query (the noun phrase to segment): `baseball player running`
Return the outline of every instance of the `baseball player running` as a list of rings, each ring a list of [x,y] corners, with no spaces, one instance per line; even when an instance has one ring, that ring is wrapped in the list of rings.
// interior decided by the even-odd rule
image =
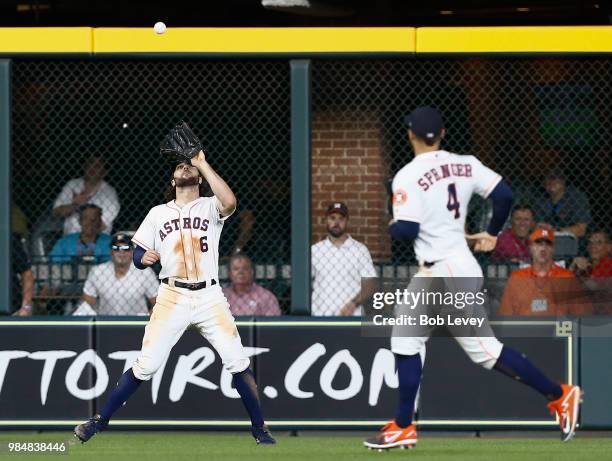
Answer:
[[[492,251],[496,244],[498,234],[507,218],[512,202],[512,192],[500,176],[472,156],[454,154],[440,149],[440,143],[445,133],[441,114],[435,108],[421,107],[413,111],[407,118],[409,140],[415,152],[415,158],[398,172],[393,181],[393,220],[389,228],[392,238],[414,241],[415,252],[419,263],[419,270],[410,284],[415,288],[422,285],[420,277],[470,277],[482,281],[483,272],[467,246],[464,226],[468,203],[474,193],[493,200],[493,215],[486,231],[466,237],[475,242],[474,251]],[[574,436],[582,393],[578,386],[553,382],[520,353],[504,345],[492,335],[483,337],[455,337],[457,341],[473,361],[488,369],[494,369],[535,389],[549,401],[548,407],[552,414],[557,413],[561,428],[561,439],[566,442]],[[382,428],[376,436],[365,441],[364,446],[371,448],[413,447],[417,442],[416,427],[412,420],[416,397],[421,381],[425,344],[429,336],[392,336],[390,349],[395,354],[399,380],[399,403],[395,418]]]
[[[236,209],[236,199],[231,189],[207,162],[201,146],[191,131],[176,131],[170,135],[189,142],[189,136],[193,136],[195,158],[186,157],[175,167],[171,181],[173,200],[151,209],[133,237],[136,247],[133,261],[137,268],[144,269],[159,261],[161,265],[161,283],[151,317],[145,329],[141,352],[133,366],[123,374],[100,413],[74,428],[74,433],[83,443],[106,428],[114,412],[124,404],[143,382],[149,380],[163,363],[187,327],[193,325],[220,354],[224,366],[233,376],[233,384],[240,396],[252,422],[252,434],[258,444],[272,444],[276,443],[264,423],[259,401],[256,383],[226,299],[218,282],[218,254],[219,240],[224,222]],[[205,181],[215,195],[211,197],[201,196],[201,185]]]

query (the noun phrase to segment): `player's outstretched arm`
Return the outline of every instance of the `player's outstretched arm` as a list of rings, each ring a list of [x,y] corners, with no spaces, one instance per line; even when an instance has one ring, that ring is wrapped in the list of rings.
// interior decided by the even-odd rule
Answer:
[[[195,166],[210,186],[214,194],[220,202],[222,207],[220,211],[221,215],[226,216],[231,214],[236,208],[237,201],[235,195],[227,184],[214,170],[206,160],[203,151],[200,151],[198,155],[191,159],[191,164]]]

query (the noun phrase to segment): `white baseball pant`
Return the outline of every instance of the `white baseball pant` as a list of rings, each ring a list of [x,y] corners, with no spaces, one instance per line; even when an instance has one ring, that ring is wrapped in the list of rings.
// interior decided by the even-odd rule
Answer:
[[[422,286],[424,281],[418,279],[425,277],[431,277],[444,278],[448,280],[454,277],[474,278],[474,282],[481,284],[476,288],[481,290],[483,274],[481,268],[474,257],[469,253],[462,253],[437,262],[429,268],[421,266],[408,286],[408,290],[418,291]],[[501,354],[503,345],[491,332],[491,336],[472,337],[456,336],[455,339],[468,355],[472,361],[488,369],[492,369]],[[429,335],[413,337],[393,334],[391,340],[391,349],[393,353],[404,355],[413,355],[420,353],[424,360],[424,351]],[[485,328],[490,329],[487,319]]]
[[[132,368],[135,377],[142,380],[149,380],[167,358],[172,348],[180,338],[188,326],[194,325],[203,337],[207,339],[221,357],[224,367],[231,373],[237,373],[245,370],[250,362],[245,352],[227,301],[219,285],[197,290],[174,287],[161,283],[158,292],[157,299],[143,337],[141,353],[135,362]]]

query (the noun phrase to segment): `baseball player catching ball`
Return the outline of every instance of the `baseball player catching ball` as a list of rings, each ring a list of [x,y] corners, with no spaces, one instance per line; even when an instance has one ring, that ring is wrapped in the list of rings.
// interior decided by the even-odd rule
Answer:
[[[440,149],[440,143],[445,133],[441,114],[432,107],[419,107],[407,117],[409,140],[415,152],[415,158],[398,172],[393,181],[393,220],[389,227],[392,238],[414,241],[415,252],[419,263],[419,270],[408,287],[408,291],[420,288],[427,277],[449,278],[456,277],[468,277],[479,281],[481,288],[483,275],[481,268],[469,249],[464,232],[468,203],[474,192],[493,201],[493,215],[486,231],[466,237],[475,242],[474,250],[488,252],[495,248],[498,234],[506,220],[512,203],[512,192],[500,176],[472,156],[455,154]],[[562,441],[570,440],[575,432],[582,392],[578,386],[553,382],[520,353],[504,345],[492,335],[481,336],[456,336],[456,340],[474,362],[488,369],[494,369],[535,389],[549,401],[548,408],[559,417]],[[417,442],[416,427],[412,420],[416,397],[421,381],[425,345],[429,336],[394,335],[391,339],[391,350],[395,354],[399,380],[399,404],[395,418],[381,429],[376,436],[365,441],[364,446],[371,448],[413,447]]]
[[[187,125],[183,123],[172,130],[162,145],[162,152],[179,160],[174,170],[170,183],[175,192],[175,199],[151,209],[133,237],[136,248],[134,252],[134,265],[143,270],[159,261],[161,265],[161,282],[151,317],[145,329],[141,352],[133,366],[123,374],[101,412],[74,428],[74,434],[83,442],[105,429],[114,412],[124,404],[143,382],[149,380],[164,362],[172,348],[191,324],[207,339],[220,355],[224,366],[233,376],[233,384],[240,396],[252,422],[252,434],[258,444],[272,444],[276,443],[264,423],[259,401],[256,383],[226,299],[218,282],[219,241],[224,221],[236,210],[236,198],[226,182],[217,174],[206,160],[201,144]],[[211,197],[201,196],[200,191],[204,180],[215,195]]]

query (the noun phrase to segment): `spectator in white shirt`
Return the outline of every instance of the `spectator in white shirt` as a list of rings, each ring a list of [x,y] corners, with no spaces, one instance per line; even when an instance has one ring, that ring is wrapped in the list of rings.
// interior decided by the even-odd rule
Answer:
[[[119,212],[120,206],[117,194],[114,188],[103,180],[107,172],[102,157],[92,156],[85,163],[83,177],[69,180],[54,202],[53,215],[57,218],[64,218],[64,235],[81,231],[77,209],[85,203],[95,204],[103,210],[102,216],[103,222],[102,232],[111,234],[113,223]]]
[[[376,273],[369,251],[365,245],[353,239],[347,232],[348,216],[348,208],[344,203],[339,202],[330,204],[326,211],[328,236],[324,239],[312,246],[311,254],[312,262],[313,289],[311,307],[312,316],[361,315],[361,305],[371,293],[362,290],[361,277],[376,277]]]
[[[150,306],[154,306],[159,285],[159,281],[152,269],[138,270],[132,265],[133,247],[130,237],[124,233],[118,233],[113,236],[111,243],[111,261],[93,267],[89,273],[84,286],[82,301],[73,315],[148,315]]]

